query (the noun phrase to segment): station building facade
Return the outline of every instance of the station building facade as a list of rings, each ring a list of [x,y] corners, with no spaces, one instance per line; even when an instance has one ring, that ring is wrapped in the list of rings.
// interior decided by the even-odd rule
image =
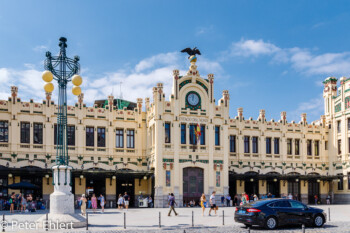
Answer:
[[[180,206],[191,200],[197,201],[202,193],[209,195],[215,190],[218,198],[229,193],[232,197],[243,192],[263,196],[270,193],[277,197],[291,193],[295,198],[307,203],[313,203],[316,194],[324,204],[327,195],[331,195],[332,203],[350,203],[350,139],[348,131],[350,131],[350,81],[342,77],[339,89],[335,78],[327,78],[324,82],[325,113],[317,122],[308,123],[306,114],[302,113],[300,122],[288,121],[286,112],[281,112],[281,118],[275,121],[265,119],[265,110],[260,110],[257,119],[243,117],[243,108],[238,108],[237,116],[229,117],[230,97],[228,91],[224,90],[221,97],[217,102],[214,98],[214,74],[208,74],[206,78],[201,77],[195,62],[192,62],[186,74],[180,75],[178,70],[173,70],[173,84],[172,93],[164,93],[162,82],[153,88],[153,98],[138,99],[135,104],[109,97],[104,101],[97,101],[93,107],[86,107],[83,93],[79,96],[76,104],[68,107],[68,133],[67,138],[70,164],[73,168],[72,191],[77,197],[84,193],[105,194],[108,207],[115,207],[118,194],[127,192],[132,196],[131,205],[137,206],[139,196],[152,196],[156,208],[166,206],[169,193],[174,193]],[[11,190],[6,186],[22,181],[28,181],[39,186],[39,190],[33,190],[34,194],[48,199],[53,190],[51,168],[55,163],[56,151],[55,141],[57,116],[57,107],[49,92],[41,103],[22,101],[19,96],[18,88],[13,85],[9,99],[0,101],[0,198],[7,198]]]

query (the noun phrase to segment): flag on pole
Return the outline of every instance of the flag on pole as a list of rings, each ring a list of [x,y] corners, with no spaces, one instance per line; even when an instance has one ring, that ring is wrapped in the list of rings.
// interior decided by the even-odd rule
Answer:
[[[200,135],[201,137],[201,132],[199,124],[197,124],[197,126],[195,128],[195,134],[197,139],[197,143],[199,140]]]

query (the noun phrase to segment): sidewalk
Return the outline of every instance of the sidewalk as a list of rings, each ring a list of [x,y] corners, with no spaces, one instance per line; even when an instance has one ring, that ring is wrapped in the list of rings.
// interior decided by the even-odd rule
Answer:
[[[243,224],[239,224],[234,221],[234,215],[235,207],[221,207],[220,206],[216,216],[212,211],[212,216],[208,216],[209,207],[205,210],[205,216],[202,216],[202,212],[201,208],[183,208],[177,208],[178,216],[175,216],[173,212],[171,217],[167,216],[168,212],[168,208],[138,208],[126,210],[110,209],[106,209],[104,214],[99,210],[95,213],[88,209],[89,217],[89,231],[101,231],[124,230],[124,212],[126,217],[126,229],[140,229],[144,230],[159,229],[159,211],[161,218],[161,229],[166,230],[186,228],[192,226],[192,210],[193,212],[193,222],[195,227],[222,227],[224,222],[225,226],[240,226]],[[327,216],[329,207],[331,211],[331,222],[349,222],[350,216],[349,205],[331,205],[329,206],[321,205],[316,207],[326,210]],[[0,211],[1,215],[5,214],[5,219],[7,222],[16,221],[25,222],[23,221],[34,222],[47,212],[45,211],[39,211],[35,213],[29,213],[21,214],[19,213],[11,214],[7,211]],[[13,232],[18,230],[6,229],[6,232],[11,231]],[[31,232],[38,232],[34,230]],[[223,210],[224,212],[224,219],[223,216]],[[327,217],[327,224],[328,222],[328,216]]]

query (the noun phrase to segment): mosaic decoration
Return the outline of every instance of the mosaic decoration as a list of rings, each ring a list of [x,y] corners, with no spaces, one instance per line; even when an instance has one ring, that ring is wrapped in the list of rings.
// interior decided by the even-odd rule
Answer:
[[[350,97],[348,96],[346,97],[345,98],[345,109],[346,109],[350,108]]]
[[[204,88],[208,95],[208,88],[205,86],[206,85],[201,82],[197,80],[196,79],[196,83],[199,85]]]
[[[340,103],[336,105],[335,108],[335,113],[342,111],[341,110],[341,103]]]
[[[186,80],[182,82],[179,84],[179,89],[180,91],[182,87],[192,82],[190,81],[192,80]]]

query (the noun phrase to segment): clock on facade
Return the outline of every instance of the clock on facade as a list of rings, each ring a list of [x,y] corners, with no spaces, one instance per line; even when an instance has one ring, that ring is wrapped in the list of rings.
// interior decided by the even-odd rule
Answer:
[[[188,104],[192,106],[197,106],[199,102],[199,98],[198,94],[194,93],[190,93],[189,95],[188,93],[187,100]]]

